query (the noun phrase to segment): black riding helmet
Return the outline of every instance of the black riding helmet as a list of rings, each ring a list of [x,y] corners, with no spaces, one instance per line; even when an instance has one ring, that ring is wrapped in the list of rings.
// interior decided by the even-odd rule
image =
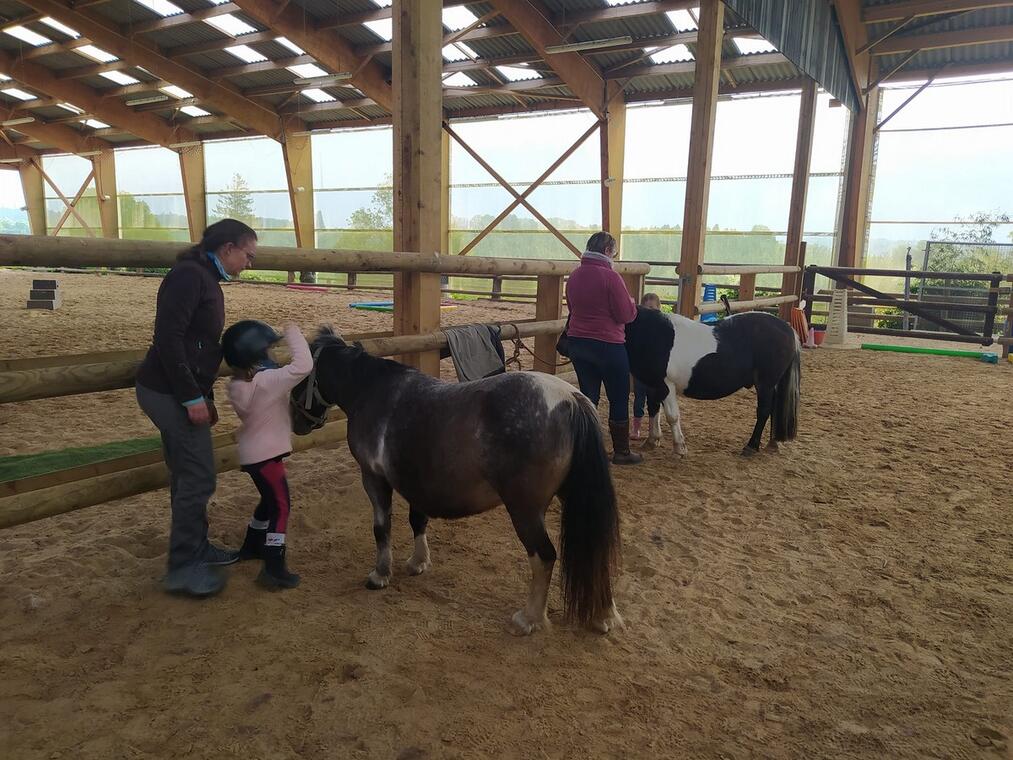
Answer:
[[[275,366],[268,353],[269,348],[281,340],[282,336],[266,323],[258,320],[242,320],[232,325],[225,331],[222,340],[224,358],[227,364],[235,369],[250,369]]]

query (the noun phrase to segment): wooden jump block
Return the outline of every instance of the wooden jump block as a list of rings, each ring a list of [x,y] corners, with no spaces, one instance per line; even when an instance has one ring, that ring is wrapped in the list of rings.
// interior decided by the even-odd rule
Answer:
[[[58,281],[54,279],[33,279],[32,284],[32,290],[54,290],[58,289],[59,285]]]
[[[61,305],[62,300],[59,296],[52,299],[29,299],[27,302],[27,309],[44,310],[55,310]]]
[[[53,300],[59,298],[59,291],[54,289],[31,289],[29,296],[29,300]]]

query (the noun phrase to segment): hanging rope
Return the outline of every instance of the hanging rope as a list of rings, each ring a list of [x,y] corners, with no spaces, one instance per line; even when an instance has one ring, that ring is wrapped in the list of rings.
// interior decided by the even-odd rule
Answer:
[[[523,351],[531,355],[534,359],[552,367],[559,368],[564,367],[572,363],[569,359],[559,363],[554,363],[555,356],[552,361],[548,361],[538,355],[531,349],[518,337],[511,338],[514,350],[512,356],[505,360],[504,365],[508,370],[512,366],[516,366],[518,372],[522,370],[521,353]],[[517,325],[512,323],[506,323],[513,327],[519,333]]]

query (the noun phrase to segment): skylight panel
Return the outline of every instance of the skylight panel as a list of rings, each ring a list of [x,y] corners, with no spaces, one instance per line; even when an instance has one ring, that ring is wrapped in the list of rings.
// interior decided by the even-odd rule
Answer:
[[[443,46],[442,53],[444,59],[449,62],[457,62],[467,60],[469,60],[468,56],[466,55],[454,45]]]
[[[496,66],[495,69],[510,81],[515,82],[542,78],[541,74],[535,70],[523,67],[513,66]]]
[[[238,45],[224,48],[225,52],[229,53],[235,57],[249,64],[266,61],[269,59],[247,45]]]
[[[27,101],[36,99],[36,96],[21,89],[14,87],[13,87],[0,90],[2,93],[23,101]]]
[[[192,94],[182,88],[175,85],[170,85],[165,87],[160,88],[162,92],[178,99],[184,99],[192,97]]]
[[[315,64],[302,64],[288,67],[289,71],[296,75],[297,77],[311,79],[329,76],[327,72]]]
[[[275,41],[287,48],[296,55],[304,55],[305,51],[297,45],[285,37],[278,37]]]
[[[75,49],[76,52],[86,56],[100,63],[108,63],[119,60],[118,57],[93,45],[85,45]]]
[[[120,71],[113,71],[109,72],[103,72],[99,75],[117,84],[125,86],[139,83],[140,80],[137,79]]]
[[[8,81],[12,80],[10,79],[12,78],[4,74],[0,74],[0,82]]]
[[[475,23],[479,19],[469,10],[463,6],[455,6],[442,9],[442,21],[445,26],[452,31],[459,31]]]
[[[311,89],[302,90],[301,94],[316,103],[334,102],[338,99],[319,88],[309,88]]]
[[[242,35],[252,33],[258,31],[253,27],[232,14],[225,14],[223,15],[205,19],[205,23],[214,27],[226,34],[234,37],[238,37]]]
[[[40,19],[40,22],[76,40],[80,35],[77,31],[48,16]]]
[[[135,0],[141,5],[151,10],[164,18],[165,17],[182,14],[183,12],[182,8],[167,0]]]
[[[8,34],[35,47],[52,43],[54,41],[23,26],[14,26],[3,30]]]
[[[212,115],[209,112],[196,106],[189,105],[191,106],[185,106],[180,109],[182,112],[192,117],[199,117]]]
[[[660,64],[682,62],[693,61],[694,57],[685,44],[679,44],[669,47],[656,49],[650,56],[651,61],[656,64]]]
[[[457,72],[443,79],[443,84],[447,86],[456,87],[464,87],[475,86],[476,82],[466,74],[462,72]]]
[[[387,42],[392,41],[392,19],[382,19],[363,23],[365,26],[382,39]]]
[[[215,6],[219,6],[231,1],[233,0],[210,0],[211,4]]]
[[[391,7],[393,0],[372,0],[377,7],[382,8]]]
[[[75,114],[80,114],[84,112],[81,108],[69,103],[60,103],[59,107],[68,111]]]
[[[89,127],[96,129],[105,129],[109,128],[109,125],[103,122],[93,118],[89,118],[82,121],[82,123]]]
[[[665,13],[675,28],[679,31],[690,31],[698,29],[698,25],[694,17],[698,15],[698,8],[693,8],[691,16],[691,11],[683,10],[672,11]]]
[[[760,38],[732,37],[736,46],[742,54],[747,55],[752,54],[776,52],[776,48],[764,39]]]

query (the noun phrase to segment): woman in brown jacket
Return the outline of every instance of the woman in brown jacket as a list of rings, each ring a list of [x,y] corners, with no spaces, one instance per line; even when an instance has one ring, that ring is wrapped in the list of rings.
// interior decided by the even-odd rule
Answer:
[[[217,420],[212,388],[222,359],[221,338],[225,318],[224,299],[220,281],[234,278],[253,263],[258,239],[252,228],[234,219],[224,219],[206,228],[200,243],[184,252],[162,282],[158,290],[153,342],[136,376],[136,395],[140,407],[160,431],[165,462],[171,477],[171,527],[167,574],[162,582],[167,591],[195,596],[211,596],[223,588],[226,576],[217,568],[237,561],[238,553],[222,549],[208,542],[207,504],[215,488],[215,469],[210,428]]]

